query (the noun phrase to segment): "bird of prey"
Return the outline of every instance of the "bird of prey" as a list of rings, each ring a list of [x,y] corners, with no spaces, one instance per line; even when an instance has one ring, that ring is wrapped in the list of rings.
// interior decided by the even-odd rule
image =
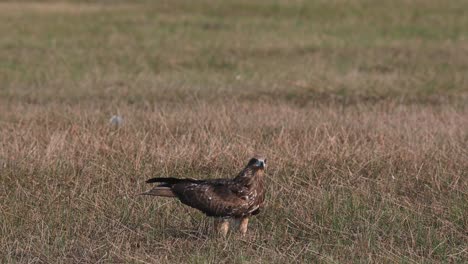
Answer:
[[[263,207],[265,193],[264,186],[266,159],[260,156],[256,156],[250,160],[246,166],[236,177],[228,179],[210,179],[200,180],[188,178],[183,179],[175,178],[153,178],[146,181],[148,183],[159,183],[156,187],[142,194],[165,197],[173,197],[177,198],[184,204],[199,210],[210,217],[215,217],[216,229],[219,234],[226,237],[229,227],[229,219],[235,219],[239,224],[239,230],[242,235],[246,235],[249,217],[258,214]]]

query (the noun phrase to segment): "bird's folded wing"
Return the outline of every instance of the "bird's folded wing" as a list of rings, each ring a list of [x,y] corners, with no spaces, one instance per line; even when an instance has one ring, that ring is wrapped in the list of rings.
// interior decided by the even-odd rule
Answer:
[[[181,201],[183,203],[187,205],[200,210],[210,216],[227,216],[236,215],[240,212],[247,209],[248,205],[246,201],[242,199],[233,192],[229,190],[228,186],[224,185],[196,184],[186,184],[184,185],[178,185],[174,186],[173,191]]]

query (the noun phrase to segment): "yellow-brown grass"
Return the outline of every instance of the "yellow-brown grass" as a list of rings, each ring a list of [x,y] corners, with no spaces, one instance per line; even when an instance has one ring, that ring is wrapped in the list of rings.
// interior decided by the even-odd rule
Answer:
[[[77,261],[95,261],[103,257],[109,261],[187,261],[189,256],[171,252],[189,252],[206,257],[218,257],[215,252],[226,246],[232,250],[219,257],[227,261],[236,257],[235,248],[239,247],[247,259],[269,261],[296,257],[305,259],[324,258],[341,262],[350,257],[379,261],[409,259],[417,261],[432,259],[460,260],[466,245],[467,135],[468,127],[467,112],[449,107],[438,109],[428,106],[397,106],[389,104],[340,108],[336,106],[297,107],[286,104],[277,104],[229,102],[220,103],[146,107],[120,107],[126,123],[116,131],[107,125],[108,110],[88,110],[82,107],[46,106],[15,106],[8,109],[10,122],[5,122],[1,129],[2,185],[2,237],[0,241],[6,260]],[[195,177],[200,178],[233,176],[251,155],[258,151],[265,153],[269,160],[267,205],[264,213],[254,220],[248,239],[233,238],[219,245],[213,243],[206,226],[212,224],[198,213],[171,200],[134,196],[146,189],[144,179],[155,176]]]

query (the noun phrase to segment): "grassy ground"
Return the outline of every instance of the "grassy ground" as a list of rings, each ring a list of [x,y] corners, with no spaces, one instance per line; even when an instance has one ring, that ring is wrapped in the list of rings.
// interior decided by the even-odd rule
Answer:
[[[468,261],[468,29],[468,3],[464,1],[384,1],[182,1],[67,2],[0,2],[0,193],[0,262],[12,263],[129,262],[167,263],[402,262],[462,263]],[[211,220],[173,200],[134,196],[147,188],[143,180],[155,176],[214,178],[235,175],[252,155],[261,152],[269,159],[267,209],[252,221],[249,235],[243,239],[234,233],[224,240],[213,237]],[[108,120],[114,114],[122,114],[126,123],[119,129],[110,128]]]

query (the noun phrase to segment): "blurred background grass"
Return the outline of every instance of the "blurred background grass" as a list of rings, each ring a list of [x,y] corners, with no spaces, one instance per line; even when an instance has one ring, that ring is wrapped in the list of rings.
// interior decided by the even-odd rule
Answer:
[[[0,42],[2,98],[37,101],[65,100],[69,101],[103,99],[129,102],[154,101],[160,98],[176,98],[194,96],[200,99],[215,99],[220,94],[244,98],[256,94],[270,99],[299,101],[303,103],[331,98],[366,98],[370,99],[395,98],[424,102],[466,96],[467,51],[466,44],[468,19],[464,12],[467,8],[465,1],[388,1],[377,3],[370,1],[231,1],[220,3],[213,1],[192,1],[124,2],[105,1],[96,3],[85,2],[35,3],[1,2],[0,31],[4,37]]]

